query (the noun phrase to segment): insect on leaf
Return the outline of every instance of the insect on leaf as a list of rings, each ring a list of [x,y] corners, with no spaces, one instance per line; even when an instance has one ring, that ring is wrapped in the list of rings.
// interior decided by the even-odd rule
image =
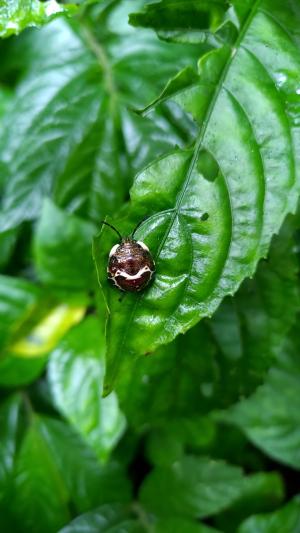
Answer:
[[[156,261],[157,271],[155,281],[150,289],[140,294],[128,295],[120,304],[118,292],[111,290],[107,293],[110,315],[107,331],[108,338],[106,392],[111,389],[124,362],[128,365],[135,356],[153,352],[160,344],[168,343],[180,333],[184,333],[203,317],[211,315],[225,296],[234,293],[244,278],[253,275],[259,259],[267,254],[272,235],[278,231],[287,213],[295,211],[300,179],[298,160],[299,156],[300,73],[299,40],[300,7],[297,1],[290,1],[290,15],[279,0],[271,4],[268,0],[256,0],[242,21],[238,38],[233,46],[226,45],[208,53],[200,59],[198,67],[198,80],[185,74],[185,81],[171,82],[162,98],[171,98],[193,117],[199,126],[199,133],[194,147],[188,150],[176,150],[157,160],[138,174],[131,190],[131,202],[127,232],[132,229],[137,220],[147,215],[148,219],[139,229],[137,237],[148,245]],[[112,241],[104,239],[97,245],[107,255]],[[105,257],[97,267],[105,283]]]

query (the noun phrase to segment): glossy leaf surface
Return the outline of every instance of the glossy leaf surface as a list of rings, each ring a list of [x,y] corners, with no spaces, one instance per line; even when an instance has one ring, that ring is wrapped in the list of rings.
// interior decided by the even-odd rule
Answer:
[[[274,362],[290,328],[296,323],[299,306],[299,289],[297,285],[299,266],[296,243],[292,230],[292,226],[289,221],[282,229],[281,233],[273,240],[267,261],[262,261],[259,265],[254,280],[246,280],[233,298],[227,297],[211,319],[194,327],[184,336],[180,336],[169,345],[158,350],[153,354],[135,361],[132,372],[122,372],[117,390],[122,402],[122,407],[131,423],[137,427],[150,424],[156,424],[165,417],[206,414],[211,409],[229,405],[243,396],[250,394],[265,377],[267,371]]]
[[[41,434],[51,453],[54,462],[57,468],[63,475],[65,484],[78,513],[83,512],[101,504],[116,502],[127,502],[130,497],[130,486],[121,467],[116,463],[109,463],[102,466],[97,459],[96,455],[78,434],[66,424],[60,421],[52,419],[48,417],[43,417],[38,420],[38,427]]]
[[[128,107],[145,104],[148,99],[152,99],[168,77],[190,59],[184,47],[175,44],[178,63],[175,68],[171,63],[175,50],[164,44],[148,33],[137,36],[134,30],[124,32],[121,22],[126,15],[122,13],[114,19],[119,21],[118,25],[105,19],[96,25],[102,40],[88,24],[75,24],[71,26],[64,20],[54,21],[38,32],[31,32],[16,44],[16,49],[11,52],[10,60],[22,69],[24,61],[28,66],[18,85],[18,89],[3,120],[3,133],[0,137],[0,155],[3,165],[4,192],[1,202],[0,230],[4,231],[17,226],[24,220],[32,220],[39,216],[44,198],[52,196],[55,204],[93,220],[98,224],[104,216],[115,212],[127,197],[133,174],[156,155],[164,152],[176,143],[181,144],[191,136],[179,125],[173,124],[168,119],[170,111],[161,112],[152,120],[144,120],[128,111]],[[145,65],[144,79],[140,79],[137,66],[141,63]],[[153,72],[159,63],[159,70],[154,77]]]
[[[91,250],[91,243],[94,230],[93,225],[72,215],[67,214],[58,208],[47,199],[44,204],[36,232],[35,236],[34,247],[35,263],[38,277],[44,284],[56,287],[60,287],[77,290],[83,290],[92,286],[92,278],[93,270]]]
[[[296,241],[293,235],[290,220],[284,225],[279,235],[273,239],[267,261],[261,261],[253,279],[245,281],[233,299],[227,297],[216,312],[208,325],[221,352],[221,369],[222,380],[228,383],[232,390],[238,389],[241,396],[248,395],[265,377],[266,371],[274,363],[288,332],[297,321],[300,299],[300,294],[298,285],[299,263],[297,252]]]
[[[253,274],[259,258],[266,254],[272,235],[278,231],[286,214],[295,210],[300,181],[297,164],[299,141],[299,90],[298,31],[294,18],[300,16],[297,2],[292,2],[295,16],[290,18],[280,2],[275,2],[275,19],[267,0],[261,0],[254,3],[244,20],[237,40],[232,49],[225,46],[202,57],[199,63],[199,83],[188,84],[173,98],[199,123],[199,134],[194,148],[186,151],[178,150],[159,159],[138,175],[131,190],[131,223],[124,226],[124,233],[130,232],[136,221],[148,215],[147,223],[141,226],[137,236],[148,244],[156,260],[157,272],[153,286],[142,294],[128,295],[120,306],[117,291],[109,291],[110,322],[108,326],[107,391],[111,389],[125,358],[130,363],[134,356],[151,352],[160,344],[169,342],[179,333],[183,333],[202,317],[212,314],[224,296],[234,293],[243,279]],[[105,258],[96,253],[100,278],[105,287]],[[104,239],[94,245],[108,253],[113,240]]]
[[[173,514],[198,518],[213,515],[231,504],[238,496],[243,486],[245,481],[239,468],[205,458],[186,456],[168,468],[156,467],[145,480],[141,490],[141,499],[146,508],[159,515],[168,515]]]
[[[283,479],[275,472],[265,472],[248,476],[247,481],[247,487],[241,493],[239,497],[228,510],[226,510],[217,517],[216,523],[220,530],[225,532],[236,531],[240,523],[249,516],[264,512],[269,512],[277,509],[279,505],[283,503],[285,496],[285,489]]]
[[[13,510],[17,518],[22,520],[22,531],[44,531],[55,532],[71,519],[69,508],[79,514],[99,505],[114,501],[127,502],[130,496],[130,491],[128,483],[121,468],[116,464],[100,465],[95,455],[79,436],[64,422],[46,417],[41,417],[32,413],[29,429],[25,435],[21,448],[17,457],[15,468],[16,472],[13,488],[14,503],[8,502],[8,507]],[[13,506],[17,503],[17,508]]]
[[[299,498],[295,498],[295,500],[289,503],[281,509],[273,513],[262,515],[254,516],[248,519],[242,524],[238,530],[238,533],[276,533],[280,531],[282,533],[296,533],[300,527],[300,507]]]
[[[0,447],[0,531],[19,533],[109,533],[299,533],[299,409],[300,211],[284,220],[299,199],[299,49],[300,45],[299,0],[154,0],[78,0],[78,17],[60,17],[40,29],[32,28],[0,42]],[[135,236],[147,243],[156,261],[156,277],[143,294],[123,294],[107,285],[106,268],[109,250],[119,238],[106,226],[94,241],[94,257],[106,301],[96,289],[96,276],[92,273],[90,239],[104,217],[126,236],[143,220]],[[105,394],[115,385],[115,391],[103,398],[106,309],[110,318],[107,324],[108,368]],[[144,24],[151,30],[129,27],[127,14],[136,11],[135,25]],[[197,42],[197,46],[173,44],[175,40]],[[57,0],[63,8],[68,0]]]
[[[0,7],[0,37],[7,37],[13,34],[18,34],[27,27],[36,26],[40,26],[48,22],[56,16],[66,14],[71,14],[76,12],[76,8],[75,4],[62,5],[55,0],[49,0],[45,2],[42,2],[38,0],[2,0]]]
[[[100,533],[104,532],[111,533],[116,533],[120,532],[129,533],[143,533],[144,529],[138,522],[138,521],[130,519],[130,513],[126,508],[121,505],[106,505],[93,510],[85,514],[80,516],[74,520],[67,526],[60,530],[60,533]]]
[[[196,1],[185,2],[184,0],[163,0],[156,3],[151,3],[145,6],[144,11],[131,14],[128,22],[134,26],[150,27],[156,30],[160,38],[172,41],[181,42],[205,43],[209,44],[218,42],[218,38],[214,39],[213,32],[222,21],[227,5],[224,0],[203,1],[200,3]]]
[[[137,521],[130,518],[130,514],[126,508],[116,504],[114,505],[100,507],[90,512],[80,516],[73,521],[67,526],[60,531],[60,533],[83,533],[88,531],[90,533],[116,533],[120,532],[129,533],[143,533],[144,529]]]
[[[251,396],[232,407],[229,411],[221,415],[222,419],[238,425],[251,441],[268,455],[283,463],[298,469],[300,468],[300,432],[299,428],[300,420],[299,389],[300,383],[299,346],[297,341],[294,346],[285,345],[282,349],[284,356],[282,361],[270,371],[265,383]]]
[[[42,529],[46,533],[53,533],[69,520],[68,499],[68,495],[64,480],[63,473],[58,471],[52,457],[49,449],[40,432],[37,424],[33,422],[24,440],[16,462],[15,495],[14,501],[16,516],[22,517],[24,532],[30,532],[39,533]]]
[[[89,317],[77,327],[73,329],[57,347],[50,356],[48,375],[54,403],[57,407],[95,451],[96,455],[102,460],[106,459],[111,449],[116,443],[124,430],[125,420],[118,407],[117,397],[114,393],[105,399],[101,397],[104,372],[104,340],[101,325],[95,317]]]

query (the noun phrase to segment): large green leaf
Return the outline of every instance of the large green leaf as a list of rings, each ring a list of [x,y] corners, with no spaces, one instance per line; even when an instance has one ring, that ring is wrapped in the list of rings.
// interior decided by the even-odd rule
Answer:
[[[63,422],[35,414],[26,400],[29,415],[30,425],[17,456],[15,466],[15,477],[11,490],[7,478],[2,488],[5,499],[6,507],[1,508],[1,521],[12,514],[16,522],[17,531],[56,531],[70,520],[69,509],[73,508],[73,512],[80,513],[109,502],[122,502],[127,503],[130,497],[130,487],[123,471],[117,463],[111,463],[104,466],[100,466],[96,456],[72,428]],[[7,472],[12,471],[16,453],[15,448],[17,417],[17,413],[11,411],[9,421],[5,422],[3,430],[3,454],[7,467]],[[9,430],[8,436],[4,433]]]
[[[271,511],[277,508],[284,500],[285,493],[283,481],[279,475],[275,472],[262,472],[251,475],[247,479],[247,486],[245,490],[241,492],[240,496],[229,509],[225,511],[216,517],[216,524],[218,528],[225,533],[230,533],[237,530],[239,524],[247,517],[254,514]]]
[[[161,44],[150,32],[122,31],[116,32],[115,24],[101,18],[94,23],[83,17],[80,24],[73,23],[71,28],[66,21],[56,20],[39,31],[30,32],[15,43],[7,60],[13,64],[19,61],[21,70],[26,69],[9,109],[3,120],[3,133],[0,137],[0,156],[3,163],[2,177],[4,188],[1,206],[0,231],[19,225],[24,219],[31,220],[39,215],[43,198],[51,195],[57,205],[91,218],[98,223],[105,214],[114,212],[126,200],[133,173],[156,155],[162,153],[171,146],[190,138],[190,134],[179,123],[178,127],[167,120],[173,114],[169,109],[146,121],[129,111],[128,107],[145,104],[148,98],[152,98],[167,78],[189,60],[185,46]],[[116,19],[126,17],[126,13],[113,13]],[[143,79],[138,71],[143,64]],[[175,52],[178,63],[172,63]]]
[[[78,513],[86,511],[93,508],[98,505],[114,502],[127,502],[130,498],[130,489],[129,484],[121,467],[116,463],[110,463],[100,466],[96,456],[90,448],[73,429],[61,421],[52,419],[48,417],[39,417],[37,421],[37,427],[52,456],[52,458],[58,470],[63,476],[65,485],[69,493],[69,496],[75,506]]]
[[[221,399],[221,406],[227,403],[226,389],[220,379],[220,372],[216,358],[217,350],[204,324],[200,324],[187,333],[186,337],[179,338],[167,347],[163,347],[152,355],[138,360],[130,371],[122,373],[117,389],[121,404],[130,424],[139,430],[149,426],[164,425],[165,421],[180,417],[204,414],[219,403]]]
[[[133,26],[151,27],[156,30],[160,38],[167,40],[178,42],[187,42],[200,43],[205,44],[207,49],[211,45],[216,45],[221,42],[222,28],[221,32],[213,33],[224,20],[224,14],[229,5],[224,0],[192,1],[187,2],[184,0],[163,0],[159,2],[147,4],[144,8],[143,12],[130,14],[129,21]],[[228,36],[229,27],[227,27],[226,35]]]
[[[131,190],[131,203],[129,221],[118,226],[127,234],[144,215],[149,217],[146,223],[140,227],[137,237],[147,243],[156,260],[157,272],[153,286],[141,294],[128,294],[121,304],[116,290],[107,288],[105,263],[113,238],[108,236],[95,242],[95,255],[98,266],[100,280],[106,290],[110,313],[108,339],[106,391],[111,389],[125,359],[130,362],[135,354],[151,353],[159,344],[170,342],[178,333],[184,333],[202,317],[212,314],[224,296],[234,293],[243,279],[253,274],[259,258],[266,255],[272,235],[278,231],[287,213],[295,210],[299,191],[299,103],[300,69],[298,32],[300,17],[298,1],[291,0],[292,16],[278,0],[270,6],[267,0],[254,1],[243,23],[237,40],[232,48],[225,46],[202,57],[199,62],[198,82],[193,75],[185,85],[171,97],[191,114],[200,126],[195,148],[185,151],[177,150],[157,160],[138,175]],[[277,14],[274,19],[273,4]]]
[[[274,238],[267,261],[263,261],[259,264],[255,277],[251,280],[246,280],[234,298],[226,298],[208,324],[213,333],[215,341],[221,352],[220,361],[222,379],[233,391],[238,392],[241,396],[249,394],[256,385],[260,383],[265,376],[266,371],[274,362],[288,332],[296,321],[300,302],[299,285],[298,287],[299,262],[296,250],[296,243],[292,221],[287,221],[279,235]]]
[[[66,213],[55,206],[50,200],[46,200],[44,204],[35,235],[34,244],[34,249],[35,263],[38,277],[44,284],[68,289],[83,290],[92,286],[93,272],[91,249],[92,236],[94,231],[93,225],[74,216]]]
[[[75,4],[62,5],[55,0],[49,0],[45,2],[42,2],[38,0],[2,0],[0,4],[0,37],[7,37],[13,34],[17,34],[26,28],[32,26],[40,26],[48,22],[58,15],[75,13],[76,9]]]
[[[169,467],[156,467],[145,479],[141,489],[141,500],[148,510],[159,515],[175,515],[199,518],[215,514],[227,507],[237,498],[245,483],[241,469],[227,464],[223,462],[201,457],[186,456]]]
[[[25,437],[16,462],[16,472],[14,502],[15,515],[19,520],[24,532],[30,532],[39,533],[43,531],[46,533],[54,533],[70,519],[68,504],[68,493],[65,485],[64,474],[58,470],[54,462],[50,451],[40,431],[35,419],[33,419],[32,423]]]
[[[214,523],[222,531],[234,531],[242,519],[256,512],[272,510],[283,501],[284,494],[283,483],[277,473],[264,473],[243,477],[240,469],[229,465],[221,461],[216,461],[203,457],[185,456],[166,466],[157,466],[145,479],[141,489],[141,500],[147,509],[159,517],[179,516],[200,518],[219,513]]]
[[[281,509],[273,513],[255,516],[249,518],[242,524],[238,530],[238,533],[279,533],[297,533],[300,529],[300,503],[299,498],[295,498]]]
[[[254,279],[245,281],[234,298],[226,298],[212,318],[192,328],[184,337],[180,336],[169,345],[158,350],[152,355],[138,359],[130,372],[122,371],[117,388],[123,409],[130,423],[138,429],[160,425],[165,429],[165,417],[170,421],[177,417],[198,417],[217,407],[225,407],[236,401],[242,396],[249,395],[265,377],[267,371],[274,362],[289,330],[296,321],[299,308],[299,299],[298,276],[299,265],[293,227],[290,220],[282,229],[280,235],[274,238],[267,261],[260,263]],[[161,449],[168,455],[169,445]],[[178,443],[178,434],[174,444]]]
[[[125,507],[120,505],[115,504],[113,505],[105,505],[93,510],[78,517],[58,533],[103,533],[105,532],[110,533],[143,533],[145,530],[138,521],[131,518],[129,510]]]
[[[221,419],[239,426],[253,443],[271,457],[283,463],[298,469],[300,468],[300,399],[299,395],[300,379],[299,352],[299,343],[292,347],[289,343],[282,348],[284,356],[283,361],[270,371],[265,383],[251,396],[237,404],[225,412],[218,415]],[[295,333],[296,339],[299,334]]]
[[[71,331],[50,355],[48,374],[49,381],[54,402],[58,408],[90,445],[101,460],[105,460],[109,453],[120,437],[124,429],[125,421],[123,416],[119,409],[117,399],[113,392],[108,398],[101,398],[104,370],[104,340],[100,322],[92,315]]]

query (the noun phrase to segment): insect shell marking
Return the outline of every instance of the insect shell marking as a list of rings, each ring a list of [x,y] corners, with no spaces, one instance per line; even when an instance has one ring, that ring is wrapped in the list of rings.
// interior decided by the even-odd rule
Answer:
[[[155,265],[148,248],[143,242],[135,240],[131,238],[124,238],[121,243],[113,246],[110,252],[107,270],[108,274],[108,279],[112,281],[117,288],[123,291],[137,292],[145,288],[149,283],[155,272]]]
[[[137,241],[138,244],[145,250],[149,252],[149,248],[141,241]]]
[[[117,250],[119,246],[119,244],[117,244],[113,246],[109,254],[109,258],[116,253]]]

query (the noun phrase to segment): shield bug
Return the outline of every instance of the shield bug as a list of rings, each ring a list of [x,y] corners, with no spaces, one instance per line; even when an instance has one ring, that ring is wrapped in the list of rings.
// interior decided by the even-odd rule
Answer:
[[[104,221],[101,222],[114,230],[118,235],[121,242],[113,246],[109,254],[108,264],[107,269],[108,279],[113,282],[116,287],[122,291],[137,292],[143,290],[150,282],[155,272],[155,263],[147,246],[142,242],[134,239],[135,234],[143,220],[136,227],[129,237],[122,237],[119,231],[112,225]]]

